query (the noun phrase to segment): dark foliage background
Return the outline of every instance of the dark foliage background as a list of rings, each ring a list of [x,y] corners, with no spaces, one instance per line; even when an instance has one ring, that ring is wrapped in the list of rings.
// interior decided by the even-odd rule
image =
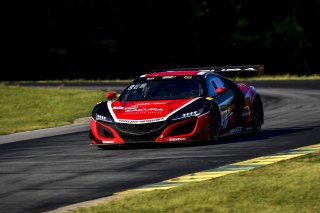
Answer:
[[[319,29],[320,25],[320,1],[314,0],[305,1],[301,0],[240,0],[218,0],[212,1],[196,0],[172,1],[150,0],[129,1],[117,0],[48,0],[38,2],[30,1],[14,2],[6,18],[8,27],[5,33],[9,38],[3,42],[9,47],[5,52],[2,80],[76,79],[81,78],[94,79],[103,78],[130,78],[160,68],[258,64],[265,64],[267,74],[285,73],[304,74],[319,73],[318,62],[320,55]]]

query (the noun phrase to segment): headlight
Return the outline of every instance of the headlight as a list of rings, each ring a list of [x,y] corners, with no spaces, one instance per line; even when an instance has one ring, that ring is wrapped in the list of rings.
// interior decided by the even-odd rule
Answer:
[[[202,113],[204,109],[202,108],[200,108],[200,109],[185,113],[181,114],[179,114],[173,117],[172,120],[177,120],[186,118],[195,116],[199,116],[201,113],[202,115]]]
[[[95,115],[95,119],[98,120],[106,122],[113,123],[113,119],[109,117],[97,114],[96,112]]]

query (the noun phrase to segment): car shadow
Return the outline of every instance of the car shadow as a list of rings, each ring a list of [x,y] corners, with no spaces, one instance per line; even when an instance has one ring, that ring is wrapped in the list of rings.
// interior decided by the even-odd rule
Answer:
[[[253,141],[266,140],[274,137],[288,135],[306,131],[310,131],[320,126],[312,126],[310,127],[298,127],[284,128],[280,128],[264,129],[257,133],[249,132],[250,133],[245,133],[238,135],[232,135],[224,137],[220,142],[219,140],[219,144],[227,143],[231,143],[246,142]]]
[[[310,127],[302,127],[282,128],[278,128],[261,130],[259,133],[245,133],[237,135],[233,135],[221,137],[217,143],[213,143],[210,141],[200,141],[190,142],[168,143],[161,144],[153,143],[137,143],[127,144],[116,146],[106,146],[103,148],[98,148],[98,150],[116,150],[139,149],[148,149],[171,148],[179,148],[183,147],[202,146],[211,146],[224,144],[245,142],[254,141],[266,140],[274,137],[288,135],[297,133],[305,131],[309,131],[320,126],[312,126]]]

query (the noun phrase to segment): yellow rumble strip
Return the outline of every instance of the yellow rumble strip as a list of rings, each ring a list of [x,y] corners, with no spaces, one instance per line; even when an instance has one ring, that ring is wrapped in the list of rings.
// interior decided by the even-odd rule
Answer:
[[[320,144],[314,144],[316,145],[307,146],[283,152],[267,156],[260,157],[248,160],[227,165],[213,169],[206,170],[174,178],[160,182],[146,185],[136,188],[117,193],[111,196],[106,197],[67,206],[51,211],[46,213],[54,213],[67,212],[91,205],[95,205],[98,203],[102,203],[108,200],[116,199],[123,196],[129,196],[134,195],[138,193],[151,191],[158,190],[164,190],[176,187],[185,184],[189,183],[202,181],[217,178],[226,175],[234,173],[246,171],[261,167],[270,164],[285,160],[320,151]]]
[[[122,194],[129,194],[135,192],[140,192],[158,190],[164,190],[168,189],[185,184],[193,182],[197,182],[217,178],[226,175],[234,173],[246,171],[261,167],[266,165],[275,163],[281,161],[290,159],[311,153],[313,153],[320,150],[320,144],[316,144],[314,145],[306,146],[272,155],[260,157],[244,161],[231,164],[213,169],[206,170],[199,172],[186,175],[174,178],[157,183],[145,185],[140,187],[128,190],[122,192],[116,193],[117,195]]]

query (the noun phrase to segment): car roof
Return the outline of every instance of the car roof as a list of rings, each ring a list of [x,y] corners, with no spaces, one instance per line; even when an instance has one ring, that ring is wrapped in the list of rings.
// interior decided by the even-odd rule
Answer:
[[[173,76],[190,76],[199,75],[203,75],[208,72],[207,71],[197,70],[181,70],[177,71],[166,71],[150,73],[140,76],[141,77],[150,77]]]

